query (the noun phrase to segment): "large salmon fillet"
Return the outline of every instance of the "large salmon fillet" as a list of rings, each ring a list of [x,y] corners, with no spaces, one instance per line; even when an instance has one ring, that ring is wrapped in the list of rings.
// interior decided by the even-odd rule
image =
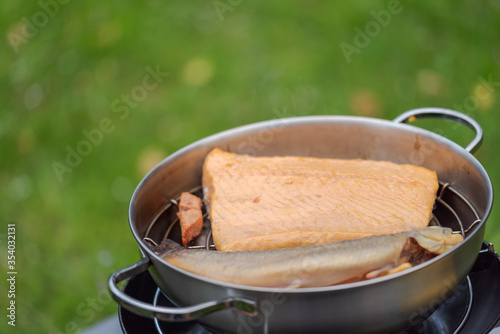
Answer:
[[[211,219],[213,239],[218,250],[223,251],[258,250],[295,247],[328,243],[382,234],[391,234],[421,228],[428,225],[438,187],[437,174],[425,168],[383,161],[311,158],[313,157],[256,157],[226,152],[216,148],[209,153],[204,162],[202,178],[204,197]]]

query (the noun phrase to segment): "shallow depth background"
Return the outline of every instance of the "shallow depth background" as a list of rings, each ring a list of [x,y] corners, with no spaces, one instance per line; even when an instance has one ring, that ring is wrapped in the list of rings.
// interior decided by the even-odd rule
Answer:
[[[1,83],[0,100],[0,166],[1,270],[7,272],[6,224],[16,223],[16,329],[7,326],[5,315],[8,299],[4,294],[6,281],[2,280],[0,333],[6,329],[19,333],[74,333],[117,311],[117,305],[107,296],[106,281],[110,273],[140,259],[127,222],[128,201],[141,178],[164,157],[194,141],[223,130],[248,123],[282,117],[310,115],[355,115],[391,119],[410,108],[434,106],[460,110],[477,120],[484,127],[484,143],[475,155],[486,168],[496,189],[500,189],[498,143],[500,72],[500,4],[496,0],[421,4],[417,2],[373,1],[329,4],[313,1],[270,2],[232,1],[89,1],[45,0],[37,1],[1,1],[0,24],[3,34],[0,52]],[[473,132],[452,122],[421,122],[421,126],[435,130],[465,146],[473,137]],[[487,224],[487,240],[500,246],[500,207],[496,204]]]

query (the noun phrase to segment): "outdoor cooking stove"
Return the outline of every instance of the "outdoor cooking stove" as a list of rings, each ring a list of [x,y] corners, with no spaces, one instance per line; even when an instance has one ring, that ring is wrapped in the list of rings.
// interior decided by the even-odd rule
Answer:
[[[438,300],[427,309],[422,309],[413,321],[409,321],[413,326],[397,333],[449,333],[472,334],[489,333],[500,320],[500,259],[493,246],[484,241],[475,263],[467,278],[455,289],[451,296],[444,300]],[[468,200],[448,184],[440,184],[430,224],[440,226],[439,220],[447,220],[447,226],[464,236],[481,221],[476,211]],[[149,319],[132,313],[119,306],[119,319],[123,332],[128,334],[143,333],[187,333],[208,334],[217,332],[202,325],[195,321],[185,322],[167,322],[156,319]],[[160,235],[180,242],[180,228],[176,213],[178,209],[178,199],[171,199],[163,208],[149,225],[144,238],[145,242],[154,247],[163,240],[153,240],[150,235]],[[147,271],[130,279],[124,287],[124,293],[155,306],[176,307],[161,291]],[[208,214],[203,205],[204,225],[202,233],[186,247],[190,248],[204,248],[215,251],[212,238]],[[241,323],[241,333],[254,333],[252,323]],[[471,219],[475,221],[465,230],[461,219]],[[202,199],[201,186],[189,191]],[[423,322],[415,319],[422,316],[427,317]],[[261,317],[255,322],[263,321]]]

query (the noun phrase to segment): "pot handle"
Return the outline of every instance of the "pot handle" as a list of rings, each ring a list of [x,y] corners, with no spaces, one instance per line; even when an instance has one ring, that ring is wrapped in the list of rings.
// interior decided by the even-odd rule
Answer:
[[[441,108],[429,107],[427,108],[419,108],[410,110],[396,117],[393,121],[397,123],[409,123],[421,118],[438,118],[449,119],[465,125],[475,131],[475,137],[465,149],[472,154],[480,147],[483,139],[483,131],[479,123],[472,118],[460,112],[453,110]]]
[[[108,280],[108,287],[113,299],[124,308],[133,313],[142,316],[150,318],[156,318],[159,320],[173,322],[180,322],[194,320],[210,313],[226,309],[232,308],[246,315],[255,315],[258,313],[257,302],[248,299],[231,297],[221,300],[202,303],[193,306],[185,307],[168,307],[156,306],[133,298],[122,291],[117,284],[122,281],[131,277],[139,274],[147,270],[151,264],[150,260],[146,255],[138,262],[115,272],[111,274]]]

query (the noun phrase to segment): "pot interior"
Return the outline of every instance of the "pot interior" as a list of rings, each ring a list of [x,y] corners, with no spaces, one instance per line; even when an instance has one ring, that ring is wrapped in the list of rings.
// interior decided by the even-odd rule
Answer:
[[[326,116],[311,116],[276,120],[248,125],[219,133],[196,142],[180,150],[168,157],[157,166],[145,177],[136,190],[131,202],[129,216],[132,230],[139,243],[144,247],[143,239],[146,235],[157,242],[161,241],[167,229],[169,218],[163,213],[170,200],[176,198],[184,191],[189,191],[201,185],[202,166],[205,156],[215,147],[237,153],[261,156],[280,156],[287,155],[332,158],[384,160],[399,163],[407,163],[422,166],[437,172],[441,188],[454,190],[443,192],[446,202],[452,206],[462,221],[463,229],[468,231],[467,236],[481,229],[492,206],[492,188],[487,174],[484,169],[472,155],[456,144],[434,133],[409,125],[374,119],[358,117]],[[444,226],[459,229],[453,214],[444,213],[439,221]],[[152,228],[150,225],[152,221],[157,221]]]

